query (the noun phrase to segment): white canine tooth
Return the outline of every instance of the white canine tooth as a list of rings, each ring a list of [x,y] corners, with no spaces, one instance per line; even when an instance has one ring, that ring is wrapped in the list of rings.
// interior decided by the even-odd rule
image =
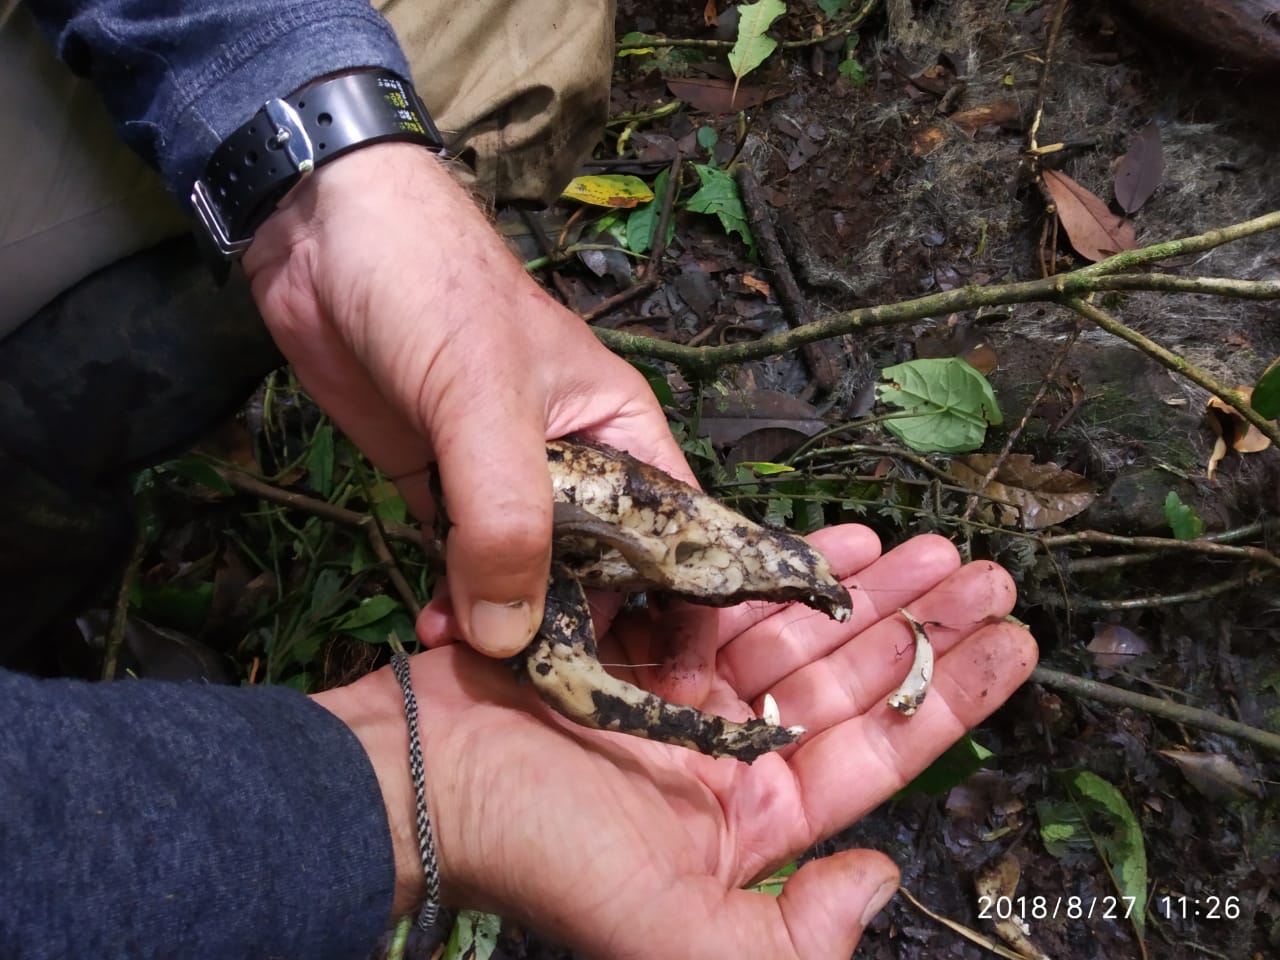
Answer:
[[[771,694],[766,693],[763,702],[761,716],[764,721],[775,726],[780,726],[780,712],[776,701]]]
[[[807,731],[806,727],[799,725],[794,725],[786,728],[788,733],[794,738],[797,739],[804,735]]]

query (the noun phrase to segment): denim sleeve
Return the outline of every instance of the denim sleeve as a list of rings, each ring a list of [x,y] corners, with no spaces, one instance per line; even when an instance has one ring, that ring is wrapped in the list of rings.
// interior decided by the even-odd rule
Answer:
[[[27,0],[27,5],[55,45],[59,56],[76,72],[92,79],[116,121],[124,139],[160,171],[183,203],[213,150],[270,98],[284,96],[309,81],[332,72],[356,67],[382,67],[409,78],[409,68],[390,25],[364,0]]]
[[[30,678],[0,671],[0,955],[24,960],[187,957],[246,958],[364,958],[387,925],[395,885],[393,852],[379,785],[364,751],[344,723],[302,695],[278,688],[227,688],[143,681],[96,684]]]

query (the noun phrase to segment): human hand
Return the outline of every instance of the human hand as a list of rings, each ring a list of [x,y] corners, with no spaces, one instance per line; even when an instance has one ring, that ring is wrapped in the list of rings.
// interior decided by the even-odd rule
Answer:
[[[740,889],[871,810],[908,782],[965,731],[993,712],[1028,675],[1037,657],[1033,639],[1017,624],[990,621],[1011,611],[1016,593],[1007,573],[989,562],[961,566],[954,547],[939,537],[921,536],[881,557],[872,532],[848,525],[819,532],[811,538],[852,591],[855,613],[842,625],[799,605],[746,604],[723,610],[676,604],[662,623],[678,636],[663,638],[644,617],[623,617],[601,644],[602,661],[665,660],[667,642],[682,648],[676,663],[637,681],[736,720],[756,713],[766,691],[776,697],[783,721],[809,730],[795,748],[745,764],[568,724],[514,682],[509,671],[455,644],[414,658],[411,668],[421,707],[430,804],[448,903],[494,910],[595,957],[847,959],[866,924],[897,887],[897,869],[880,853],[850,850],[803,866],[775,898]],[[395,682],[386,669],[317,699],[346,719],[387,702],[387,721],[368,730],[352,724],[379,770],[401,868],[396,909],[407,913],[421,896],[422,876],[413,835],[413,797],[403,772],[406,741]],[[915,716],[903,717],[884,703],[912,663],[913,639],[899,606],[926,623],[937,657],[932,691]]]
[[[418,518],[432,516],[427,467],[437,461],[452,526],[447,545],[447,566],[453,606],[463,638],[487,655],[506,656],[526,647],[541,620],[550,554],[552,503],[544,440],[576,432],[609,443],[686,480],[693,480],[644,377],[601,345],[582,320],[551,299],[523,270],[485,218],[436,157],[416,145],[382,144],[358,150],[324,166],[300,185],[259,230],[244,262],[255,298],[272,335],[307,389],[362,451],[393,479]]]

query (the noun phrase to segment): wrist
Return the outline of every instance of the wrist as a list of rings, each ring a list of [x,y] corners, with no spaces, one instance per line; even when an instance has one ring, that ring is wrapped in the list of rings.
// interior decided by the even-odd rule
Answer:
[[[401,691],[389,667],[383,668],[347,686],[314,695],[312,699],[335,715],[347,725],[366,751],[380,788],[394,855],[395,881],[392,916],[397,917],[415,913],[425,897],[425,876],[417,842],[415,794],[408,764],[409,738]]]
[[[356,69],[323,76],[305,84],[287,97],[268,99],[254,116],[222,141],[193,185],[190,201],[197,220],[197,231],[216,265],[242,257],[260,225],[292,190],[309,178],[313,171],[353,151],[384,142],[406,142],[440,152],[444,142],[410,83],[390,71],[381,69]]]

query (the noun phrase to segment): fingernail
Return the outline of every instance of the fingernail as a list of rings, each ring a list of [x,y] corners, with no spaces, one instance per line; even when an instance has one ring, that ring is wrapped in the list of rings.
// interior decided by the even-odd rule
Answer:
[[[866,906],[860,922],[861,926],[865,928],[885,906],[897,891],[898,885],[896,881],[886,881],[879,887]]]
[[[536,626],[532,621],[528,604],[521,600],[503,604],[480,600],[473,605],[471,613],[471,633],[474,645],[492,656],[510,656],[524,649],[531,641]]]

